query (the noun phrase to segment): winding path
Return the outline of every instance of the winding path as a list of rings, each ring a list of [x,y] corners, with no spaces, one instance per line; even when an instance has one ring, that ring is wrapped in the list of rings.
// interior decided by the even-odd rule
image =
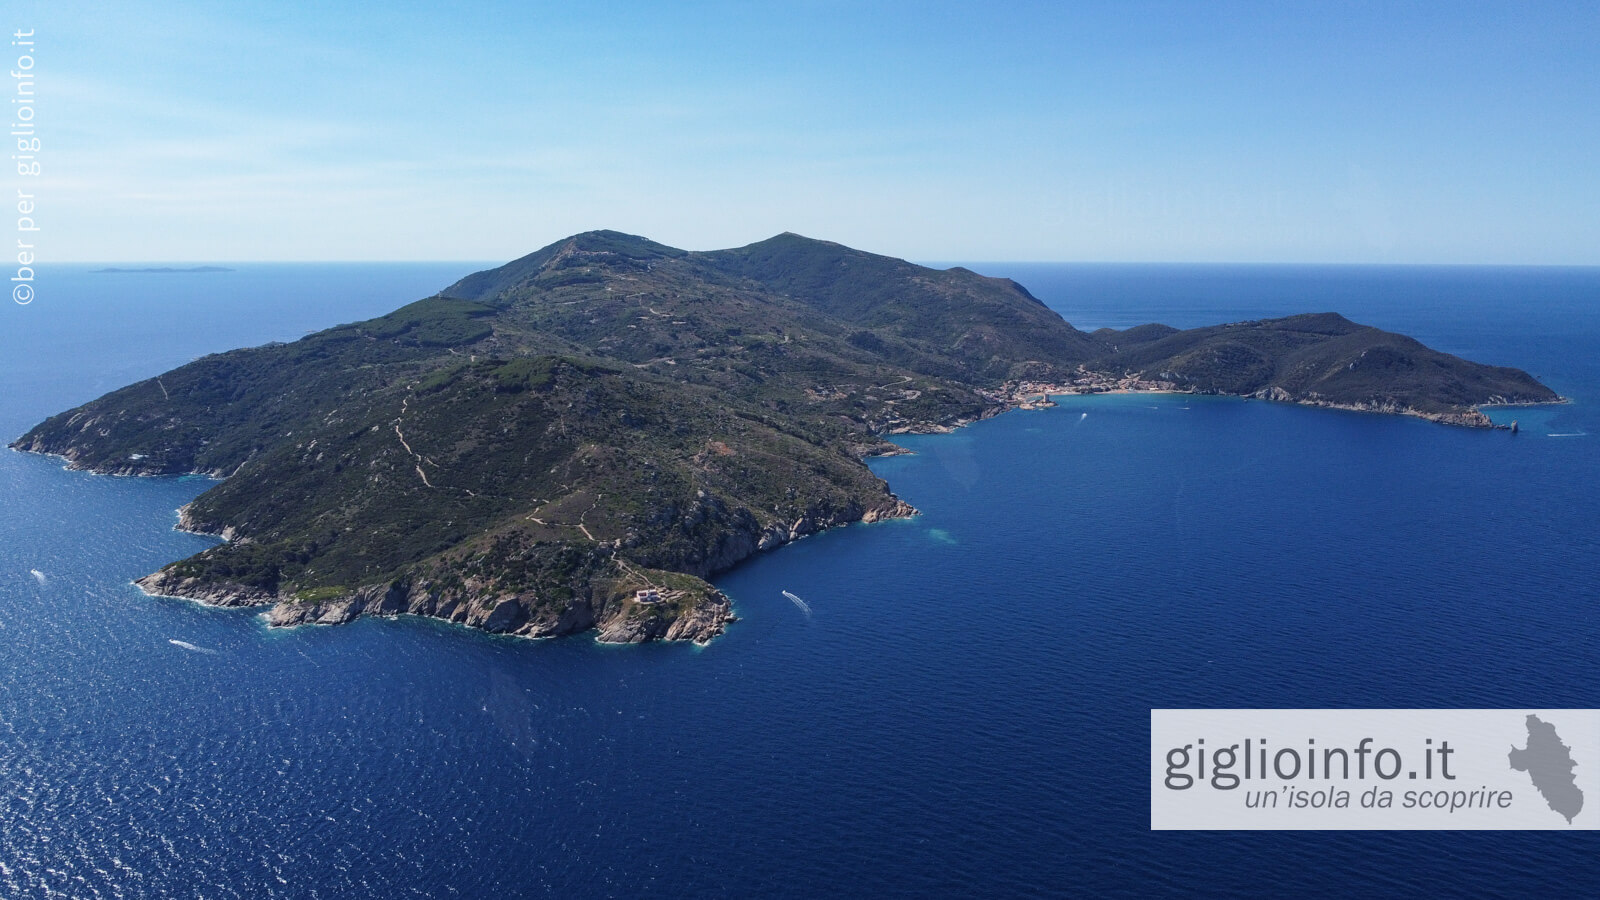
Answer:
[[[408,409],[409,396],[403,398],[401,417],[397,419],[393,426],[399,440],[406,452],[416,460],[415,470],[425,485],[431,489],[436,488],[431,483],[422,467],[424,460],[422,456],[414,451],[406,440],[400,427],[404,415]]]

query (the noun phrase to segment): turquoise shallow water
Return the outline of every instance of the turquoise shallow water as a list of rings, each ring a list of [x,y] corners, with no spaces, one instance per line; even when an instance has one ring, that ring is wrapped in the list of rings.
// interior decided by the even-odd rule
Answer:
[[[171,530],[175,508],[208,485],[200,479],[113,479],[63,471],[56,460],[0,453],[0,897],[385,897],[396,896],[966,894],[1219,892],[1593,895],[1600,883],[1592,838],[1559,834],[1184,834],[1148,832],[1148,710],[1153,706],[1599,706],[1599,485],[1600,272],[1573,270],[1063,266],[1013,274],[1084,327],[1162,319],[1182,326],[1327,307],[1484,360],[1529,367],[1577,403],[1518,412],[1521,436],[1446,428],[1419,421],[1216,398],[1129,396],[1066,398],[1059,409],[1008,414],[950,435],[906,438],[915,454],[872,463],[923,517],[827,532],[754,560],[719,579],[742,619],[710,647],[600,647],[583,638],[528,643],[410,619],[269,632],[254,614],[143,597],[127,581],[206,544]],[[471,267],[284,266],[202,276],[94,276],[66,271],[29,311],[9,310],[0,346],[0,422],[10,438],[46,414],[201,354],[382,312],[448,283]],[[808,618],[781,591],[808,601]]]

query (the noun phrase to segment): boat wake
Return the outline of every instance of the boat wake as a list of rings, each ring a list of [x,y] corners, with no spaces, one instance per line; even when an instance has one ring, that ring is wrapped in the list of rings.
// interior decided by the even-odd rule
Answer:
[[[1577,432],[1575,433],[1550,433],[1546,436],[1553,437],[1572,437],[1587,436],[1587,432]]]
[[[812,613],[811,607],[800,597],[786,590],[781,592],[809,617]]]
[[[30,572],[34,579],[41,585],[46,584],[48,580],[45,574],[39,570],[35,569],[31,569]]]
[[[216,655],[217,651],[200,647],[189,642],[176,639],[169,639],[169,643],[188,651],[208,655]]]

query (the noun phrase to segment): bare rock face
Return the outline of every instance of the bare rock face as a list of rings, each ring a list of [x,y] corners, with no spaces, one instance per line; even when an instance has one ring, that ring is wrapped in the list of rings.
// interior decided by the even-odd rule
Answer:
[[[197,518],[193,503],[185,505],[178,510],[178,530],[198,534],[215,536],[227,541],[233,541],[241,538],[238,530],[234,525],[214,523]]]
[[[866,510],[860,521],[868,524],[895,518],[909,518],[919,515],[918,511],[909,504],[898,498],[894,498],[892,503],[887,506],[876,507]]]
[[[267,614],[268,623],[275,627],[289,627],[308,624],[329,625],[347,624],[367,612],[366,604],[359,593],[333,601],[312,604],[290,601],[278,602]]]
[[[703,644],[724,631],[726,624],[736,620],[730,599],[716,591],[707,601],[697,605],[689,615],[681,615],[672,622],[664,636],[666,640],[690,640]]]
[[[596,624],[599,631],[597,639],[603,643],[638,643],[654,640],[690,640],[703,644],[724,631],[726,623],[734,621],[729,599],[718,591],[713,593],[684,614],[673,617],[656,615],[653,611],[631,603],[611,607],[608,616]]]
[[[415,615],[444,620],[489,632],[534,638],[562,636],[596,629],[598,640],[609,643],[636,643],[654,640],[708,642],[734,620],[729,598],[714,590],[685,609],[675,606],[654,607],[629,601],[608,600],[597,605],[593,600],[576,599],[563,605],[540,604],[534,596],[462,596],[448,592],[436,592],[421,584],[366,587],[335,599],[313,602],[256,593],[254,603],[274,603],[266,618],[272,627],[345,624],[363,616]],[[220,602],[212,605],[248,605],[236,602]],[[212,599],[189,596],[201,602],[212,603]]]
[[[222,607],[242,607],[268,604],[277,601],[277,595],[261,588],[234,583],[211,581],[183,577],[165,569],[136,580],[135,584],[147,594],[193,600],[208,605]]]

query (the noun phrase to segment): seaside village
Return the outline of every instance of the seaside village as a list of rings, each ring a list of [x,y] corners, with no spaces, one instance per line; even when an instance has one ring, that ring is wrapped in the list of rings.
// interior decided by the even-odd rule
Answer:
[[[990,399],[1021,409],[1043,409],[1057,405],[1049,398],[1053,395],[1135,392],[1171,392],[1179,390],[1179,385],[1172,381],[1148,379],[1141,373],[1129,373],[1119,376],[1091,371],[1080,365],[1073,378],[1065,383],[1025,381],[1007,383],[1001,390],[983,393]]]

